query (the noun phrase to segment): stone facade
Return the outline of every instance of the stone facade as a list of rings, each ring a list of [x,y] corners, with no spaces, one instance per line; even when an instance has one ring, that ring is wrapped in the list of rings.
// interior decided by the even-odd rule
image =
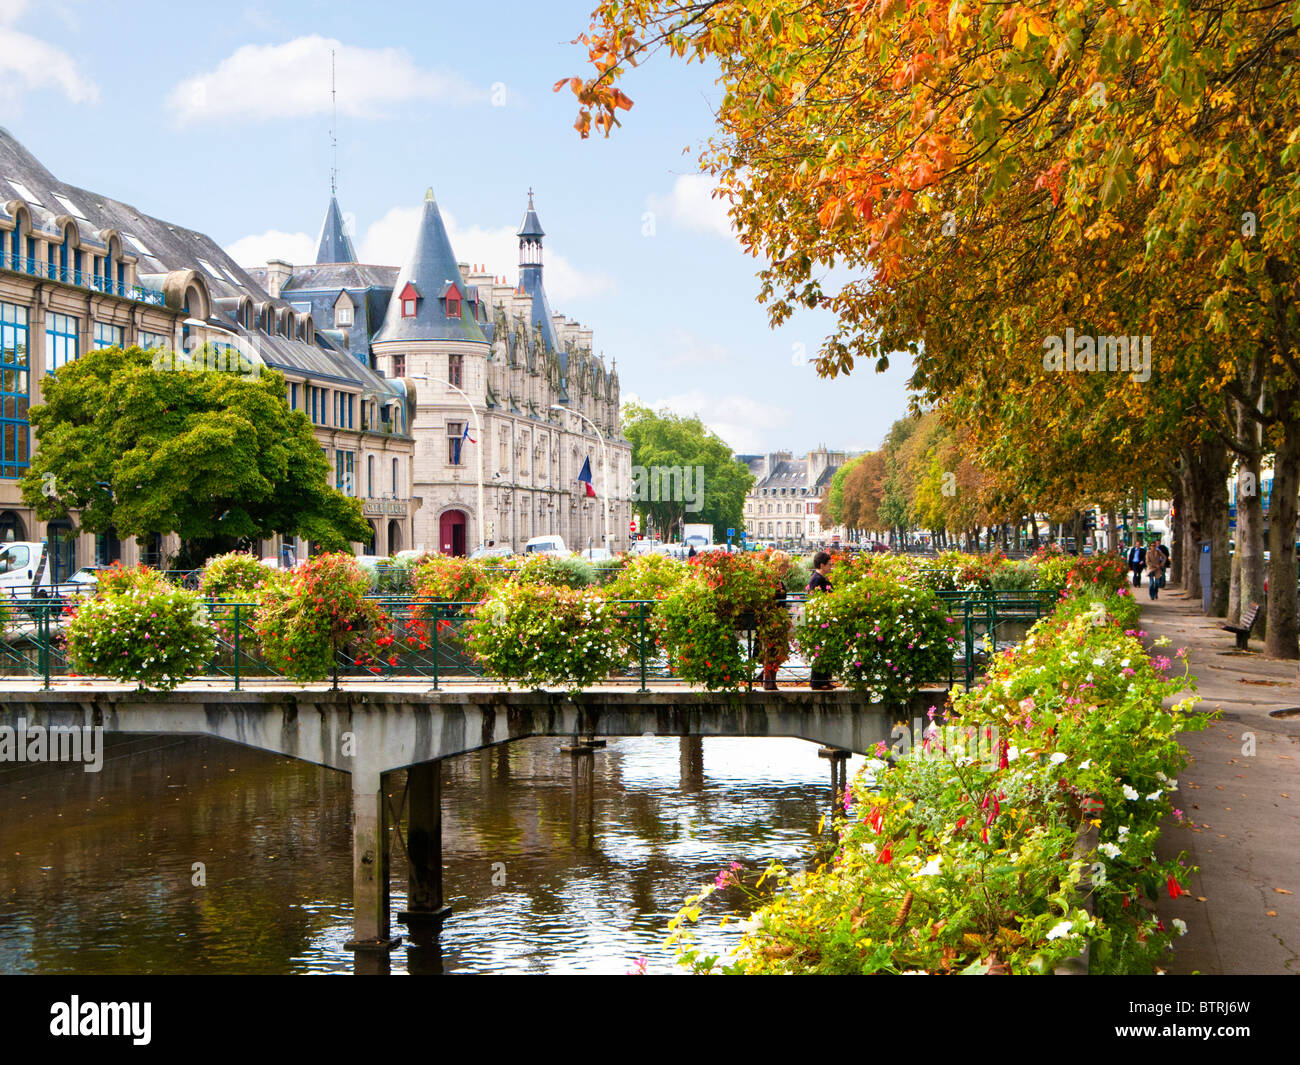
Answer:
[[[823,527],[817,511],[836,471],[851,457],[849,453],[819,447],[797,460],[789,450],[761,455],[738,455],[737,459],[747,465],[755,477],[755,483],[746,497],[744,512],[746,535],[750,542],[774,542],[780,546],[809,548],[844,540],[845,530],[841,527]]]

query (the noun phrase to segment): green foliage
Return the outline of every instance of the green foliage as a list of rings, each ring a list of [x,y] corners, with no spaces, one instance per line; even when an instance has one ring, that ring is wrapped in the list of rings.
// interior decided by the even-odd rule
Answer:
[[[529,557],[513,571],[512,581],[522,584],[543,584],[557,587],[584,588],[594,584],[596,577],[596,569],[592,563],[578,556],[563,557],[544,554],[537,554]]]
[[[282,581],[264,582],[258,590],[254,627],[268,663],[285,675],[303,682],[326,679],[338,668],[344,655],[378,673],[380,667],[376,663],[386,655],[393,666],[397,660],[391,649],[396,640],[390,634],[391,620],[373,600],[366,600],[371,580],[350,554],[330,553],[313,557],[287,573]]]
[[[744,527],[744,499],[755,480],[747,466],[734,460],[729,446],[705,427],[698,417],[687,418],[662,410],[657,412],[635,404],[625,404],[622,411],[623,433],[632,445],[632,465],[646,469],[703,468],[703,484],[694,486],[700,493],[701,509],[688,511],[686,499],[647,500],[634,503],[636,509],[647,516],[653,528],[665,533],[675,529],[680,521],[711,523],[715,530]]]
[[[69,662],[78,673],[137,683],[143,689],[170,690],[205,667],[215,649],[215,636],[200,596],[159,579],[152,580],[135,571],[125,570],[114,576],[109,588],[99,587],[96,596],[80,603],[67,626],[67,649]]]
[[[475,603],[481,601],[489,592],[496,579],[483,562],[467,558],[432,553],[418,560],[413,572],[415,594],[420,598],[455,603]]]
[[[126,567],[119,562],[115,562],[110,566],[97,572],[96,579],[96,596],[101,597],[135,591],[149,592],[166,590],[175,586],[159,570],[142,565]]]
[[[627,664],[624,644],[614,625],[615,608],[596,591],[536,582],[511,581],[497,586],[473,612],[461,631],[472,654],[491,677],[528,687],[559,686],[575,691],[607,679]]]
[[[102,533],[114,526],[121,537],[173,532],[193,545],[232,545],[239,539],[269,539],[278,532],[301,535],[330,550],[370,537],[359,500],[345,497],[327,485],[330,470],[305,413],[287,409],[283,375],[266,369],[253,381],[232,373],[154,370],[148,352],[112,348],[87,352],[42,381],[43,403],[30,409],[39,446],[22,481],[23,498],[43,521],[77,514],[82,529]]]
[[[892,706],[902,705],[925,682],[946,681],[951,669],[956,629],[946,607],[928,589],[897,583],[881,577],[868,576],[840,588],[810,596],[795,636],[799,647],[817,670],[839,677],[855,690],[865,692],[869,700]]]
[[[1039,573],[1038,567],[1028,560],[1006,562],[992,571],[990,575],[990,587],[994,590],[1017,591],[1026,591],[1038,587]]]
[[[233,601],[250,602],[258,586],[275,572],[255,557],[245,552],[233,552],[211,558],[204,567],[199,585],[199,591],[206,598],[221,598]]]
[[[687,562],[661,554],[632,555],[619,574],[606,587],[607,595],[613,600],[657,600],[668,594],[686,577],[690,570]]]
[[[783,888],[755,913],[752,927],[726,962],[699,956],[688,928],[719,883],[690,898],[672,925],[683,961],[700,971],[759,973],[1048,973],[1090,940],[1092,972],[1149,972],[1158,965],[1178,929],[1167,929],[1154,911],[1158,897],[1182,895],[1189,870],[1180,859],[1157,855],[1161,823],[1172,814],[1170,799],[1186,759],[1177,735],[1203,727],[1207,719],[1190,713],[1194,698],[1163,709],[1190,681],[1166,675],[1172,662],[1160,653],[1150,657],[1132,628],[1132,597],[1085,592],[1068,598],[1016,648],[996,659],[984,684],[968,693],[954,693],[951,710],[929,728],[922,746],[896,745],[894,766],[880,743],[866,775],[853,782],[832,860],[796,876],[775,865],[766,874]],[[1097,849],[1076,855],[1076,840],[1084,818],[1100,830]],[[1082,908],[1080,881],[1089,872],[1095,913]]]

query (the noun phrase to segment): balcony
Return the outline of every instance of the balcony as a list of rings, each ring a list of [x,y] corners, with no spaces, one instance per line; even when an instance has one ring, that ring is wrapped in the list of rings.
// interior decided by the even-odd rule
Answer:
[[[0,257],[0,268],[21,273],[148,304],[163,306],[165,301],[163,292],[137,286],[121,284],[108,277],[82,271],[52,267],[45,261],[28,257],[12,255]]]

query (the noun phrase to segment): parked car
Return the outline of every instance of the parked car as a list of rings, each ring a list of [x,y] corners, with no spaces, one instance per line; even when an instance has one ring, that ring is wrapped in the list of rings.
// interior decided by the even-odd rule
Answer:
[[[99,571],[107,567],[91,566],[79,569],[57,587],[59,594],[66,597],[82,598],[94,595],[97,589]]]
[[[582,558],[590,562],[604,562],[611,561],[613,557],[612,553],[606,548],[593,548],[584,549],[580,554]]]
[[[525,543],[524,554],[546,554],[561,557],[570,557],[573,553],[566,546],[562,537],[557,535],[547,535],[532,538]]]
[[[630,554],[639,555],[655,553],[657,548],[661,545],[661,541],[655,538],[646,538],[633,542]]]
[[[514,553],[513,548],[507,544],[495,544],[495,545],[476,548],[470,555],[470,559],[497,558],[508,557]]]

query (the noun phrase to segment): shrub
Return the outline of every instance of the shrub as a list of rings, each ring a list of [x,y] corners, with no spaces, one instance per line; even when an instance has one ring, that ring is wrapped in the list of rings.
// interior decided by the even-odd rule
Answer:
[[[831,592],[811,595],[796,633],[797,644],[816,670],[842,678],[853,689],[867,693],[869,700],[900,706],[924,681],[946,681],[951,670],[955,627],[945,608],[928,589],[898,584],[881,577],[867,577]]]
[[[1205,726],[1205,718],[1189,714],[1194,698],[1164,710],[1164,703],[1187,685],[1187,677],[1168,678],[1169,658],[1148,655],[1132,627],[1132,596],[1083,594],[1066,600],[1016,648],[997,657],[983,685],[955,696],[944,721],[987,741],[984,756],[949,741],[935,721],[922,747],[900,750],[897,764],[888,766],[884,744],[877,745],[871,779],[853,783],[833,860],[793,877],[777,866],[767,872],[785,888],[755,913],[752,925],[723,972],[831,972],[1049,973],[1090,939],[1092,972],[1151,972],[1176,934],[1154,912],[1158,897],[1182,895],[1187,874],[1182,859],[1156,855],[1161,822],[1172,814],[1170,799],[1186,759],[1177,734]],[[718,968],[716,959],[701,957],[681,929],[715,887],[693,896],[672,924],[683,960],[703,972]],[[1082,818],[1093,818],[1101,837],[1095,851],[1074,854]],[[1090,871],[1094,914],[1081,908],[1077,884]]]
[[[374,601],[365,598],[370,586],[369,577],[350,554],[330,553],[316,556],[288,573],[282,582],[264,582],[259,589],[254,626],[268,663],[289,677],[302,681],[324,680],[337,670],[341,656],[350,656],[358,663],[378,673],[377,661],[387,655],[390,666],[398,663],[393,650],[394,638],[389,632],[391,621]]]
[[[576,690],[606,679],[627,665],[623,642],[613,625],[614,609],[598,592],[532,582],[508,582],[497,587],[475,610],[463,630],[469,650],[490,676],[529,687],[557,685]]]
[[[1107,592],[1113,592],[1124,585],[1128,571],[1127,563],[1123,557],[1115,553],[1106,553],[1088,557],[1081,557],[1076,560],[1068,572],[1066,580],[1067,589],[1073,592],[1082,589],[1097,588]]]
[[[972,591],[990,588],[991,563],[978,555],[972,555],[953,550],[944,552],[933,558],[921,558],[916,563],[916,579],[921,585],[935,591]]]
[[[176,586],[165,577],[159,570],[141,565],[126,567],[119,562],[114,562],[109,568],[99,570],[96,576],[96,596],[119,594],[134,590],[149,591],[159,591]]]
[[[128,578],[116,574],[110,590],[99,589],[96,596],[81,603],[67,625],[68,659],[78,673],[137,682],[141,688],[169,690],[203,669],[215,649],[215,636],[200,596],[161,580],[153,581],[137,573]]]
[[[428,555],[419,560],[413,571],[413,582],[415,593],[419,598],[456,603],[476,603],[481,601],[489,594],[494,581],[482,563],[467,558],[442,555]]]
[[[415,580],[416,558],[404,557],[393,560],[379,572],[377,588],[377,593],[383,596],[407,596],[415,594]]]
[[[607,595],[613,600],[657,600],[668,594],[683,580],[690,571],[686,562],[661,554],[645,554],[631,557],[622,569],[606,588]]]
[[[257,587],[272,574],[280,572],[265,565],[252,555],[242,552],[233,552],[212,558],[204,566],[199,584],[199,591],[206,598],[249,602]]]
[[[1037,587],[1039,577],[1038,568],[1033,562],[1023,560],[1014,562],[1005,562],[992,571],[990,577],[990,587],[995,590],[1026,591]]]
[[[541,554],[526,558],[513,572],[512,581],[522,584],[542,584],[557,587],[586,588],[595,582],[596,570],[592,563],[578,556],[563,557]]]

